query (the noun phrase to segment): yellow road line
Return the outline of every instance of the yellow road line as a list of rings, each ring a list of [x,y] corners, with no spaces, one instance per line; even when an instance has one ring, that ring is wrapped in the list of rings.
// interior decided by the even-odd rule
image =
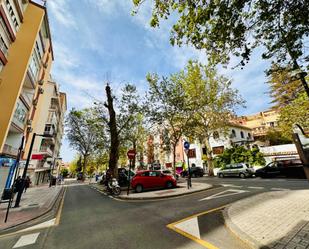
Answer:
[[[220,249],[210,243],[204,240],[198,238],[181,230],[177,228],[172,225],[167,225],[168,228],[175,231],[176,232],[192,240],[209,249]]]
[[[61,202],[60,206],[57,212],[55,223],[56,226],[59,225],[61,216],[64,203],[65,196],[67,189],[67,187],[65,187],[65,189]]]
[[[167,229],[168,228],[190,239],[209,249],[218,249],[217,247],[210,243],[204,240],[198,238],[175,227],[175,225],[190,219],[203,215],[220,210],[226,207],[228,205],[223,205],[225,206],[222,206],[205,211],[189,216],[176,222],[171,223],[167,225]]]

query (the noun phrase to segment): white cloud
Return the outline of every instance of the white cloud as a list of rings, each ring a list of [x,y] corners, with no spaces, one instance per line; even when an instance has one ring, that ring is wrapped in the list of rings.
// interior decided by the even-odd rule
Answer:
[[[50,10],[57,21],[61,24],[68,28],[77,28],[77,26],[73,16],[71,13],[71,9],[69,7],[69,3],[68,5],[67,0],[53,0],[51,1],[47,1],[48,6],[48,10]]]

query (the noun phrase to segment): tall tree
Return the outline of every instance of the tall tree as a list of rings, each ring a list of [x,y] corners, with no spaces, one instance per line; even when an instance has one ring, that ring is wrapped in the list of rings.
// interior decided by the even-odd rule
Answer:
[[[309,102],[307,98],[304,93],[280,110],[279,124],[279,128],[280,128],[284,136],[291,138],[292,134],[292,128],[294,123],[296,123],[302,126],[304,130],[309,130]]]
[[[91,109],[86,109],[78,111],[79,110],[72,109],[69,113],[66,120],[66,124],[67,130],[66,129],[67,137],[71,146],[78,151],[78,152],[83,158],[82,169],[83,177],[86,172],[87,160],[91,153],[95,151],[97,143],[97,138],[95,132],[95,128],[93,122],[93,117]]]
[[[277,64],[273,64],[270,71],[267,83],[270,85],[270,89],[269,93],[272,98],[272,103],[274,108],[280,108],[285,106],[298,97],[300,93],[304,92],[301,83],[299,79],[295,79],[291,73],[291,68],[283,67]]]
[[[122,94],[119,102],[117,99],[112,93],[111,87],[108,84],[105,89],[106,91],[106,96],[107,100],[104,102],[95,102],[96,124],[103,128],[98,130],[97,134],[101,134],[102,130],[104,130],[104,126],[109,128],[107,130],[110,144],[109,149],[109,168],[112,172],[113,176],[117,178],[118,176],[118,170],[119,150],[121,143],[123,140],[123,134],[125,130],[130,129],[132,120],[134,116],[138,111],[136,98],[137,94],[136,91],[136,87],[130,84],[126,84],[122,90]]]
[[[213,159],[212,148],[210,144],[210,139],[213,135],[215,131],[226,133],[233,113],[236,107],[244,104],[244,102],[236,90],[231,87],[231,81],[224,77],[218,74],[214,68],[210,66],[204,66],[199,63],[190,61],[187,66],[185,71],[182,72],[181,80],[185,94],[184,98],[186,101],[186,105],[193,111],[191,128],[191,136],[199,139],[200,142],[205,143],[206,149],[208,169],[209,169],[209,175],[213,175]]]
[[[262,55],[262,59],[273,59],[274,62],[289,64],[301,81],[305,90],[309,97],[309,89],[306,81],[304,72],[308,70],[309,59],[308,50],[305,49],[308,35],[309,35],[309,1],[305,0],[274,0],[270,1],[264,0],[203,1],[199,0],[182,1],[178,0],[153,0],[151,26],[158,27],[161,19],[167,19],[174,11],[177,14],[172,17],[178,19],[171,30],[171,44],[176,44],[180,46],[184,44],[191,44],[196,48],[205,50],[211,63],[228,63],[231,55],[235,56],[240,58],[239,66],[244,66],[249,59],[254,49],[261,46],[265,49]],[[137,12],[138,8],[146,0],[132,0],[135,7],[134,12]]]
[[[165,133],[169,140],[172,147],[173,157],[173,164],[174,172],[175,174],[176,156],[176,147],[181,137],[185,134],[191,119],[191,113],[185,104],[185,93],[181,81],[180,75],[176,74],[172,75],[168,78],[163,77],[160,79],[158,75],[154,74],[146,76],[149,83],[148,99],[146,103],[147,111],[147,115],[150,122],[153,123],[156,129],[159,134]]]

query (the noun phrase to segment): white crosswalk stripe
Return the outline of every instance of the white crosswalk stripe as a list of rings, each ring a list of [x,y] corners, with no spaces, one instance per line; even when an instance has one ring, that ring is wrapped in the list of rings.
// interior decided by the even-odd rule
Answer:
[[[40,233],[34,233],[32,234],[24,235],[20,237],[20,238],[13,247],[13,248],[17,248],[22,247],[33,244],[35,243]]]
[[[255,186],[251,186],[247,188],[254,189],[264,189],[264,187]]]

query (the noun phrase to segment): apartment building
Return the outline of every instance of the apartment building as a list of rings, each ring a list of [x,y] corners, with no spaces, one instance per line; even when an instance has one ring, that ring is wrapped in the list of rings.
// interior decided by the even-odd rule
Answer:
[[[23,136],[25,137],[25,145],[31,139],[32,123],[37,109],[37,105],[44,92],[43,85],[48,81],[50,69],[53,59],[53,53],[47,13],[45,6],[32,1],[22,0],[2,0],[0,3],[0,108],[0,166],[11,166],[15,161]],[[23,153],[24,159],[28,153]]]
[[[225,132],[221,131],[213,131],[210,140],[210,145],[214,156],[218,155],[223,153],[224,149],[229,148],[236,145],[249,145],[254,142],[253,136],[252,129],[246,126],[235,123],[230,123],[230,124]],[[203,167],[203,165],[206,170],[206,149],[205,145],[197,141],[190,141],[190,148],[188,153],[190,164],[194,164],[197,166]],[[173,158],[172,151],[168,153],[166,150],[162,150],[162,139],[160,140],[160,134],[152,140],[158,142],[156,143],[160,145],[161,140],[161,146],[155,146],[154,149],[154,162],[160,163],[163,166],[172,167],[172,162]],[[176,147],[176,165],[180,166],[184,163],[187,164],[187,155],[183,147],[183,143],[187,140],[184,136],[179,141]]]
[[[37,108],[32,123],[32,134],[39,134],[34,141],[31,159],[28,171],[33,183],[37,185],[46,182],[49,178],[50,169],[55,166],[56,162],[59,158],[61,143],[64,131],[64,115],[67,109],[66,94],[59,91],[59,86],[50,78],[42,87],[43,93],[38,101]],[[26,145],[26,153],[28,156],[31,141],[29,138]]]
[[[258,139],[266,135],[269,129],[278,127],[279,111],[274,109],[270,109],[270,110],[263,111],[256,114],[244,116],[237,119],[239,123],[244,125],[252,129],[253,131],[253,135],[255,139]]]

